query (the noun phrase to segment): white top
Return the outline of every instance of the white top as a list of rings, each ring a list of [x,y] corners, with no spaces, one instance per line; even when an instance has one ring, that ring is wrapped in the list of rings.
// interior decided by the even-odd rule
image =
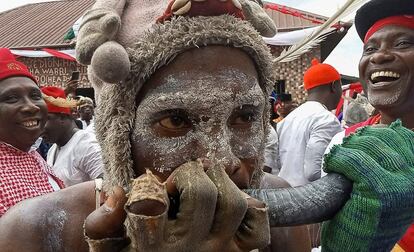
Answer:
[[[345,137],[345,130],[336,134],[332,139],[326,149],[324,153],[324,155],[329,154],[333,146],[342,144]],[[323,171],[323,163],[322,161],[321,170],[321,175],[322,177],[327,175],[328,174]]]
[[[322,158],[325,150],[334,135],[341,131],[341,125],[337,118],[320,103],[315,101],[308,101],[300,106],[289,114],[282,122],[278,124],[277,131],[279,138],[279,153],[281,164],[281,169],[279,175],[293,186],[297,186],[304,185],[321,177],[321,168]]]
[[[89,125],[85,128],[82,128],[85,130],[95,135],[95,129],[94,120],[92,120]]]
[[[52,178],[48,173],[48,180],[54,191],[56,191],[60,190],[60,188],[58,184],[57,183],[54,178]],[[42,142],[42,138],[40,136],[36,141],[31,147],[31,150],[37,150],[40,146]]]
[[[264,153],[264,166],[266,166],[272,169],[272,174],[276,174],[277,175],[280,169],[280,162],[278,152],[278,137],[276,132],[274,128],[270,126],[270,131],[267,140]]]
[[[94,124],[94,119],[93,117],[90,121],[89,126],[85,120],[79,119],[82,123],[82,128],[83,130],[87,129],[90,125]],[[92,126],[93,128],[95,127],[93,126]]]
[[[64,183],[66,187],[79,183],[97,178],[99,176],[103,173],[103,162],[101,156],[101,150],[94,134],[84,130],[78,130],[64,146],[60,147],[55,144],[49,149],[47,156],[47,162],[53,169],[57,177],[59,177]]]

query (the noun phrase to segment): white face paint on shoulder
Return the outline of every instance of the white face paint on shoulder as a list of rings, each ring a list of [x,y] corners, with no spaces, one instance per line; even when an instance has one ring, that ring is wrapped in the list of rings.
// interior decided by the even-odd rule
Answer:
[[[136,116],[132,140],[134,167],[137,175],[144,173],[146,168],[150,168],[156,174],[165,180],[175,168],[186,162],[200,158],[214,159],[223,164],[230,177],[239,187],[244,188],[249,186],[253,173],[257,167],[263,153],[265,136],[264,131],[264,115],[267,99],[259,85],[256,69],[251,59],[242,50],[217,46],[211,46],[204,48],[187,51],[176,58],[172,63],[156,72],[146,84],[151,88],[144,89],[137,99]]]

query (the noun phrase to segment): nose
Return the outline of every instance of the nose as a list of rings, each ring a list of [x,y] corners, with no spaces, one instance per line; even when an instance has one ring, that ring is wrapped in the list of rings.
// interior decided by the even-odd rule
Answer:
[[[391,53],[385,49],[379,49],[379,50],[372,54],[370,58],[370,63],[377,64],[382,64],[393,61],[395,58],[395,56]]]
[[[30,114],[34,114],[40,111],[40,110],[39,106],[35,103],[29,98],[26,98],[24,101],[24,103],[21,109],[22,112]]]
[[[230,176],[234,174],[240,167],[240,160],[234,154],[232,150],[229,136],[226,133],[216,134],[215,140],[216,142],[212,144],[210,142],[210,146],[207,156],[210,159],[222,164],[225,168],[226,173]]]

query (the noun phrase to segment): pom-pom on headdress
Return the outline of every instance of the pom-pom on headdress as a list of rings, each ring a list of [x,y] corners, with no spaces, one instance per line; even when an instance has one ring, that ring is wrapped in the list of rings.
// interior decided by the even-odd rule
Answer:
[[[208,13],[222,5],[225,10],[221,9],[216,10],[217,15],[198,15],[192,16],[192,9],[197,1],[192,0],[190,8],[186,16],[175,15],[183,6],[177,10],[173,9],[174,1],[169,7],[159,22],[152,27],[151,31],[144,34],[140,40],[136,42],[134,47],[127,49],[131,65],[131,71],[127,79],[120,85],[104,85],[100,95],[95,124],[96,133],[101,145],[103,157],[105,164],[105,188],[108,189],[116,185],[122,186],[128,190],[129,182],[135,177],[131,155],[131,147],[130,138],[135,120],[136,102],[136,98],[142,87],[153,73],[173,60],[179,54],[190,49],[213,45],[218,45],[237,48],[245,52],[255,63],[259,78],[259,83],[267,100],[274,82],[272,66],[272,58],[269,49],[258,32],[251,23],[238,16],[237,6],[231,7],[230,3],[234,5],[234,1],[230,1],[226,4],[220,4],[220,0],[211,0],[200,2],[206,5],[204,9]],[[253,178],[252,187],[257,186],[263,173],[258,163],[258,168]],[[263,127],[268,130],[268,117],[264,115]],[[269,112],[271,107],[265,107],[265,113]],[[230,7],[231,13],[226,13]],[[263,139],[263,149],[266,139]],[[248,0],[246,2],[253,3],[258,4]]]

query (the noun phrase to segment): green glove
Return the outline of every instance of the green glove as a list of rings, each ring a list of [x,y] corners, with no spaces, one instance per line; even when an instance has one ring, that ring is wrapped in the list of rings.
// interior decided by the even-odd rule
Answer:
[[[397,121],[387,128],[369,127],[364,128],[344,140],[342,145],[335,146],[325,158],[325,171],[343,174],[354,183],[350,199],[333,219],[324,223],[322,231],[322,251],[390,251],[394,245],[402,236],[407,228],[414,220],[414,132],[401,126],[401,122]]]

